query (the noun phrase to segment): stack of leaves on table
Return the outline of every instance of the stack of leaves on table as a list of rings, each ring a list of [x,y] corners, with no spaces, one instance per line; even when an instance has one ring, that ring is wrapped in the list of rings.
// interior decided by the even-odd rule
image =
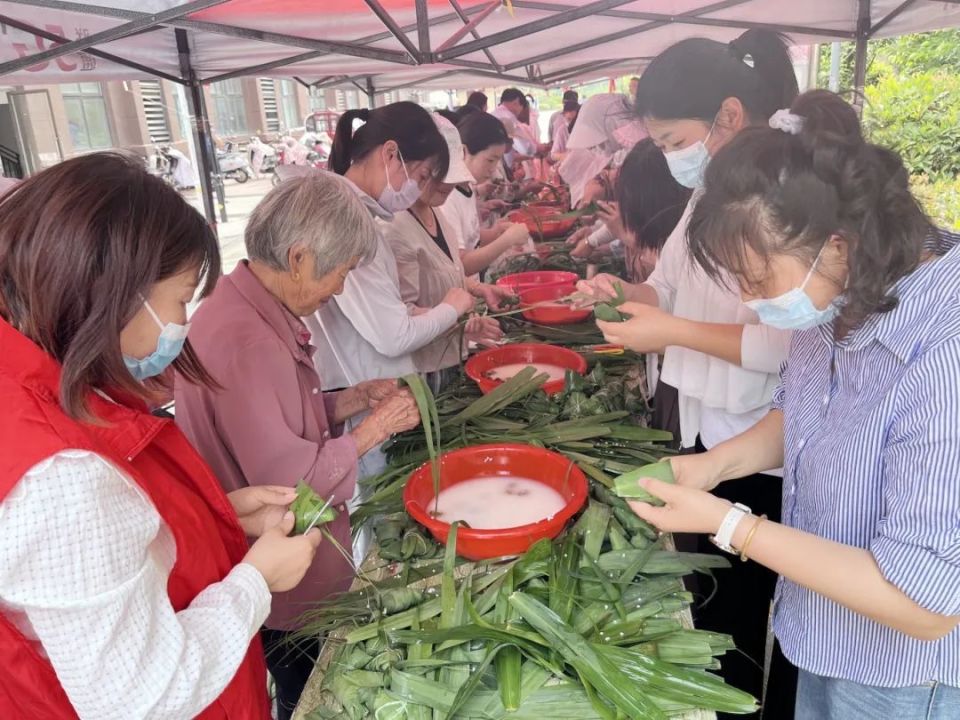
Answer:
[[[670,454],[660,443],[670,435],[631,425],[626,410],[563,420],[568,397],[549,399],[538,390],[545,378],[529,367],[484,397],[462,397],[461,388],[435,399],[418,388],[429,451],[422,431],[399,437],[388,450],[392,468],[368,482],[376,491],[358,512],[360,522],[375,519],[380,559],[392,562],[384,578],[367,582],[309,612],[302,634],[328,638],[322,703],[307,716],[312,720],[373,717],[382,720],[450,718],[552,718],[661,720],[697,709],[749,714],[756,708],[755,700],[708,671],[718,669],[720,656],[734,647],[728,636],[685,628],[678,617],[694,600],[679,581],[684,575],[727,567],[724,557],[667,551],[656,531],[637,517],[619,495],[614,475],[621,475],[619,492],[630,497],[643,497],[636,484],[637,467]],[[403,485],[412,468],[447,449],[496,440],[533,443],[565,453],[587,472],[591,485],[588,505],[573,525],[555,541],[541,541],[518,559],[467,563],[455,557],[456,524],[444,549],[413,525],[399,504]]]

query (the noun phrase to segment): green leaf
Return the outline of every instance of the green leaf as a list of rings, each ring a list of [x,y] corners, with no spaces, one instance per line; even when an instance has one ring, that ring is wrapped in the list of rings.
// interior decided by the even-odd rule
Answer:
[[[676,481],[669,460],[663,461],[646,465],[621,475],[615,480],[615,492],[619,497],[624,498],[636,499],[656,505],[662,505],[663,502],[639,486],[638,481],[642,478],[653,478],[668,483],[675,484]]]

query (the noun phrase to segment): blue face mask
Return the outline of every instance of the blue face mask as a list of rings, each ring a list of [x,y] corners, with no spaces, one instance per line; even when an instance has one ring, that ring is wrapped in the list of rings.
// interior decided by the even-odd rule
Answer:
[[[756,312],[761,323],[783,330],[803,330],[831,322],[839,313],[840,305],[836,299],[823,310],[818,309],[804,289],[809,281],[823,251],[821,250],[800,287],[791,290],[775,298],[754,300],[744,303],[747,307]]]
[[[706,137],[702,141],[698,141],[687,147],[679,150],[664,153],[665,160],[672,175],[677,182],[687,188],[694,189],[702,187],[705,169],[710,159],[710,155],[705,143],[709,140],[715,125],[715,120]]]
[[[124,355],[124,361],[131,374],[141,382],[149,378],[160,375],[171,365],[181,352],[186,339],[190,324],[181,325],[174,323],[163,324],[159,317],[144,298],[143,304],[161,330],[157,343],[157,349],[145,358],[137,359]]]

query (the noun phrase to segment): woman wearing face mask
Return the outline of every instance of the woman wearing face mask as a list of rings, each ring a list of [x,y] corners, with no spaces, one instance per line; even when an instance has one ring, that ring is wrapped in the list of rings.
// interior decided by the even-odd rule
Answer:
[[[325,527],[343,548],[351,545],[350,525],[343,504],[352,498],[358,480],[358,458],[396,433],[416,426],[420,418],[410,391],[398,389],[395,379],[363,382],[339,392],[325,393],[321,377],[313,363],[309,333],[300,318],[310,316],[342,290],[346,276],[376,251],[377,237],[372,218],[343,179],[326,172],[288,180],[270,192],[252,213],[244,233],[248,259],[219,281],[214,294],[200,306],[192,321],[195,351],[221,387],[213,390],[178,380],[176,391],[176,421],[228,490],[273,483],[293,488],[301,479],[341,513]],[[298,590],[276,595],[262,634],[269,669],[275,681],[280,720],[290,718],[319,654],[319,640],[292,643],[290,638],[306,608],[350,587],[354,570],[337,547],[326,543],[318,553]],[[348,434],[341,431],[346,420],[370,411]]]
[[[441,208],[458,184],[470,182],[473,178],[463,159],[464,151],[457,128],[438,114],[434,119],[447,144],[451,161],[444,179],[431,179],[418,201],[405,213],[399,214],[386,230],[385,236],[396,257],[402,296],[414,314],[432,306],[452,288],[464,288],[489,304],[497,305],[503,298],[511,294],[508,289],[480,283],[465,276],[452,228]],[[459,329],[440,337],[414,354],[417,370],[425,375],[435,394],[456,377],[465,349],[460,346]],[[490,344],[500,339],[502,332],[496,319],[477,316],[467,322],[464,340]]]
[[[960,251],[956,236],[936,234],[910,191],[908,174],[896,154],[851,136],[805,127],[804,117],[783,113],[770,123],[778,129],[751,129],[722,149],[707,169],[704,192],[689,223],[690,253],[709,276],[731,283],[767,324],[797,329],[773,408],[756,426],[700,455],[673,460],[678,487],[641,482],[667,503],[662,509],[635,503],[637,514],[665,529],[714,534],[718,543],[781,574],[773,628],[786,655],[801,669],[795,716],[801,720],[868,720],[891,717],[947,720],[960,708],[960,538],[957,519],[960,515],[960,306]],[[782,525],[705,491],[729,479],[781,465],[785,468]],[[924,248],[932,236],[938,251]]]
[[[665,244],[655,269],[645,283],[622,285],[629,302],[624,309],[633,319],[621,324],[599,323],[608,341],[625,345],[639,352],[664,352],[661,379],[677,389],[682,448],[690,451],[708,449],[750,427],[768,412],[779,369],[789,346],[790,332],[758,324],[756,313],[743,305],[738,294],[716,283],[692,264],[683,241],[689,216],[697,201],[696,191],[682,219]],[[636,106],[654,142],[662,149],[672,174],[682,186],[697,188],[710,156],[750,125],[764,125],[779,108],[788,107],[797,94],[797,83],[786,44],[779,35],[752,29],[730,44],[696,38],[677,43],[652,61],[639,81]],[[761,697],[769,608],[777,575],[758,566],[738,564],[718,575],[717,593],[698,612],[698,626],[732,634],[743,655],[734,654],[725,659],[722,672],[730,683]],[[780,479],[760,473],[734,481],[719,491],[740,498],[773,518],[779,518]],[[770,717],[788,718],[792,704],[792,671],[775,649],[767,702],[783,702]],[[613,294],[614,277],[601,275],[581,288],[604,297]],[[716,551],[709,542],[693,540],[703,552]]]
[[[482,272],[511,249],[523,247],[529,240],[529,233],[523,224],[503,222],[492,228],[481,229],[476,187],[492,180],[511,141],[502,122],[490,114],[475,113],[460,121],[457,127],[462,141],[464,162],[472,180],[458,184],[443,204],[443,213],[452,225],[464,271],[469,277]]]
[[[186,341],[186,309],[198,288],[209,293],[221,268],[217,240],[202,217],[170,187],[121,155],[99,153],[65,161],[23,182],[0,201],[0,385],[6,411],[0,424],[0,637],[0,716],[7,718],[271,718],[258,630],[271,607],[271,593],[292,590],[309,566],[321,534],[288,537],[294,518],[285,512],[294,495],[289,489],[264,486],[224,493],[210,469],[171,421],[151,416],[148,407],[158,396],[158,376],[172,366],[188,383],[216,386]]]
[[[396,262],[389,246],[380,235],[374,258],[347,276],[343,292],[307,321],[317,347],[316,364],[329,388],[348,387],[367,380],[399,377],[416,371],[412,353],[454,328],[460,316],[473,309],[474,299],[464,288],[453,288],[437,306],[416,315],[410,313],[400,294]],[[414,205],[430,177],[445,174],[449,161],[447,147],[428,112],[412,102],[401,102],[371,110],[355,110],[344,113],[339,120],[330,159],[330,169],[347,179],[378,224],[378,236],[384,224]],[[379,461],[364,469],[364,475],[376,472]],[[354,131],[354,121],[364,122]]]

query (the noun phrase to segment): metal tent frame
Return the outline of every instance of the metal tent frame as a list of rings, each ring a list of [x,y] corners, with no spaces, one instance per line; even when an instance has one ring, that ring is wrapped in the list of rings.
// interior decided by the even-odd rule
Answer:
[[[643,54],[582,62],[543,71],[540,65],[663,28],[678,27],[692,35],[707,28],[764,29],[827,40],[854,40],[856,44],[854,81],[857,96],[861,98],[866,76],[867,43],[905,13],[924,5],[960,6],[960,0],[905,0],[874,22],[873,3],[881,0],[856,0],[857,17],[856,30],[838,29],[715,16],[734,7],[744,11],[762,0],[715,0],[673,15],[625,8],[638,0],[591,0],[577,3],[554,0],[512,0],[512,7],[542,13],[537,19],[481,35],[480,28],[507,0],[478,0],[467,8],[458,0],[447,0],[451,12],[430,13],[430,0],[409,0],[417,20],[402,26],[380,0],[361,0],[367,9],[385,29],[350,41],[327,40],[190,18],[203,10],[242,4],[243,0],[189,0],[161,12],[149,13],[113,5],[57,0],[10,0],[2,4],[118,20],[120,24],[72,41],[0,10],[0,23],[50,41],[50,47],[0,64],[0,77],[77,52],[86,53],[127,69],[184,85],[199,162],[205,213],[212,224],[217,220],[211,178],[215,176],[216,161],[202,85],[243,76],[256,76],[321,59],[344,58],[338,72],[309,81],[296,74],[292,77],[307,87],[323,88],[353,85],[366,95],[372,108],[376,94],[437,81],[462,77],[491,79],[505,83],[542,87],[617,68],[636,67],[651,59]],[[301,50],[296,54],[200,77],[194,61],[196,37],[216,36],[254,45],[268,44]],[[558,28],[588,18],[614,18],[626,25],[616,31],[501,63],[493,51],[538,32]],[[120,39],[166,30],[173,29],[178,57],[179,75],[155,69],[136,59],[97,48]],[[348,73],[350,63],[361,60],[383,63],[385,67],[424,69],[434,65],[436,72],[420,72],[406,80],[377,89],[377,72]],[[453,30],[447,39],[432,48],[430,29],[453,25]],[[384,47],[386,41],[395,41],[400,49]],[[481,52],[485,61],[467,58]]]

